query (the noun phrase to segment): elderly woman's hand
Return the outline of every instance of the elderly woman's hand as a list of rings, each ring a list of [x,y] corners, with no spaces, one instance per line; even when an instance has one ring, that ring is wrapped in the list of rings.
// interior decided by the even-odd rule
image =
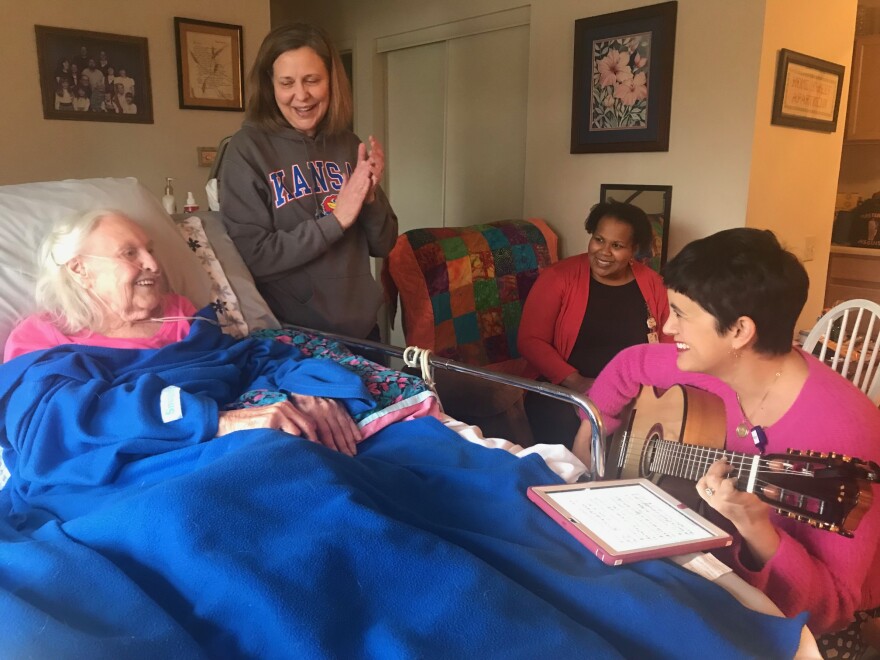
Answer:
[[[317,427],[317,441],[326,446],[351,456],[357,453],[357,442],[362,439],[362,432],[342,404],[335,400],[322,397],[314,397],[305,395],[291,394],[290,398],[298,410],[314,419]]]
[[[356,455],[356,443],[361,437],[361,432],[342,405],[331,399],[301,395],[291,395],[291,400],[264,406],[225,411],[221,411],[219,415],[217,437],[239,430],[267,428],[275,429],[305,438],[350,456]]]

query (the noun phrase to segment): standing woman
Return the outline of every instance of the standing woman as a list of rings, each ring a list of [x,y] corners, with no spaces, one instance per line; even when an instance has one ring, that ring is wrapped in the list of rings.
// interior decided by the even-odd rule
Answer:
[[[659,274],[634,259],[636,254],[650,249],[653,236],[649,220],[643,210],[633,205],[612,201],[594,206],[585,222],[585,229],[590,235],[587,252],[561,261],[541,273],[526,299],[518,334],[518,349],[530,365],[529,375],[580,392],[586,391],[593,379],[617,353],[628,346],[660,340],[660,331],[669,314],[666,290]],[[526,395],[526,411],[537,442],[560,442],[571,448],[579,423],[575,409],[569,404],[542,396]]]
[[[250,75],[250,94],[246,120],[227,147],[220,179],[221,210],[227,229],[253,275],[259,290],[280,321],[361,338],[379,339],[376,315],[382,299],[381,289],[372,276],[369,257],[386,257],[397,239],[398,223],[380,184],[384,170],[384,154],[380,144],[371,136],[368,149],[351,131],[352,105],[350,88],[336,50],[323,30],[306,23],[277,27],[265,37]]]

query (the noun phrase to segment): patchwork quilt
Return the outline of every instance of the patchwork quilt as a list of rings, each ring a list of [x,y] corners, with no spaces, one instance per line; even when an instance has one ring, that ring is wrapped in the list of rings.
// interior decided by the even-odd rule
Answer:
[[[430,349],[439,356],[511,373],[520,373],[522,362],[516,347],[516,337],[524,301],[541,270],[557,260],[557,237],[541,219],[508,220],[459,228],[412,229],[400,236],[386,263],[383,279],[393,320],[398,295],[403,309],[403,326],[408,344]]]

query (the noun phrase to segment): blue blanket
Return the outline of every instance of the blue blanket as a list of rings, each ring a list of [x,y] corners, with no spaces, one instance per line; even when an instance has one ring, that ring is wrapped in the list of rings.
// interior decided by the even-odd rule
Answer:
[[[250,378],[272,380],[270,387],[326,395],[330,387],[353,408],[370,404],[357,384],[287,352],[282,359],[270,342],[230,342],[198,328],[186,342],[158,351],[53,350],[0,367],[0,401],[6,418],[0,440],[11,461],[12,480],[0,495],[0,620],[4,622],[0,648],[4,657],[174,658],[545,657],[792,657],[803,620],[783,620],[747,611],[720,588],[664,560],[613,568],[603,565],[524,496],[527,486],[559,481],[537,455],[522,459],[467,443],[431,418],[395,424],[365,441],[354,459],[275,430],[244,431],[213,439],[217,408]],[[165,423],[158,409],[163,388],[180,386],[183,419]]]

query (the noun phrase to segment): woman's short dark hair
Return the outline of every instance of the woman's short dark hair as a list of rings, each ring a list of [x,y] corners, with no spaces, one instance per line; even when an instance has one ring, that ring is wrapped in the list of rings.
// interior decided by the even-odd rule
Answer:
[[[350,128],[353,115],[353,106],[350,86],[338,52],[323,29],[307,23],[296,23],[277,27],[264,38],[249,76],[249,94],[246,118],[268,130],[291,127],[281,113],[275,99],[273,79],[273,66],[276,59],[285,52],[305,47],[313,49],[323,61],[329,74],[330,96],[327,113],[320,125],[321,129],[329,134],[339,133]]]
[[[751,228],[738,228],[722,231],[689,243],[663,268],[662,275],[667,287],[693,300],[715,317],[719,334],[729,331],[740,317],[747,316],[755,322],[757,337],[754,348],[757,352],[774,355],[787,353],[791,348],[796,323],[807,299],[809,280],[806,271],[795,255],[784,249],[771,231]]]
[[[585,222],[585,230],[591,234],[595,233],[601,219],[609,217],[628,225],[632,228],[635,251],[640,253],[650,251],[652,244],[653,234],[650,222],[646,214],[641,208],[628,203],[613,201],[599,203],[593,206]]]

